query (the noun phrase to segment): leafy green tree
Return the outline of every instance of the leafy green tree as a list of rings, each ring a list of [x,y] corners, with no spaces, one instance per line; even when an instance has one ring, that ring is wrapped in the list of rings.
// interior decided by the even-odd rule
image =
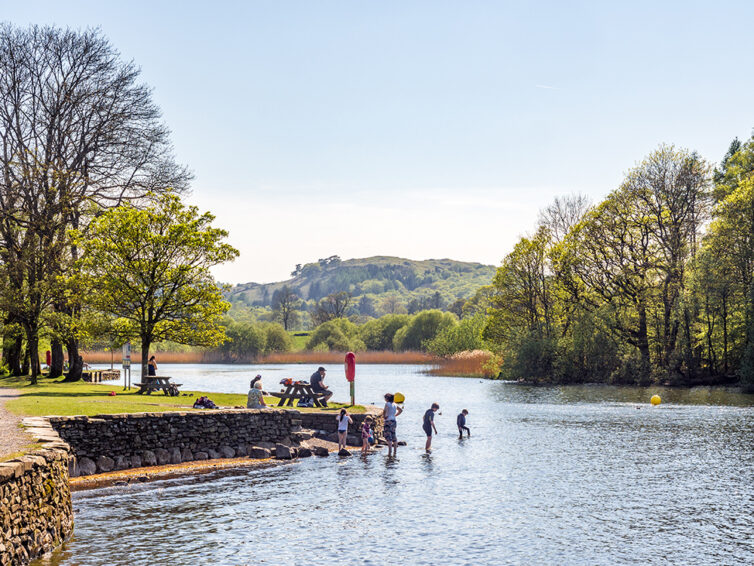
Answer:
[[[224,323],[225,333],[227,340],[221,345],[220,349],[230,361],[235,361],[260,357],[268,348],[266,331],[260,325],[252,323],[235,322],[230,320]]]
[[[322,349],[342,352],[351,351],[362,351],[366,349],[364,342],[360,339],[358,327],[346,318],[338,318],[326,322],[318,326],[312,333],[307,343],[306,348],[310,350]]]
[[[450,313],[444,313],[438,310],[423,311],[412,317],[407,325],[399,329],[396,333],[393,340],[393,347],[395,351],[418,350],[424,350],[427,343],[433,339],[445,328],[457,324],[456,318]]]
[[[448,325],[438,332],[434,338],[426,342],[426,348],[428,352],[440,356],[449,356],[458,352],[486,349],[486,345],[482,335],[484,329],[486,325],[487,320],[486,316],[480,313],[472,317],[461,320],[457,325]]]
[[[410,320],[410,316],[406,314],[391,314],[382,316],[378,319],[368,321],[361,326],[359,330],[360,337],[368,349],[374,351],[386,351],[392,349],[394,336],[399,329],[407,325]]]
[[[266,336],[266,352],[286,352],[291,350],[293,346],[292,339],[288,333],[281,325],[274,323],[269,323],[264,325]]]
[[[199,214],[197,207],[186,207],[175,194],[168,193],[154,198],[142,209],[128,203],[106,211],[92,222],[86,236],[78,233],[76,241],[84,253],[81,262],[83,282],[88,290],[88,300],[95,308],[116,318],[116,325],[121,336],[140,339],[142,355],[142,376],[146,375],[150,346],[155,342],[169,340],[179,343],[212,347],[220,344],[226,339],[220,318],[230,308],[210,273],[210,267],[235,259],[239,252],[224,241],[228,232],[211,226],[214,217],[210,213]]]

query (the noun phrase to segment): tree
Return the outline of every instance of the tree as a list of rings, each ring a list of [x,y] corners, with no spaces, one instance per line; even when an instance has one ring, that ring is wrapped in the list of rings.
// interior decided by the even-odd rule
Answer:
[[[620,189],[613,192],[568,234],[559,250],[556,265],[561,282],[572,298],[590,312],[601,311],[609,313],[611,320],[610,328],[639,351],[641,362],[639,381],[648,379],[651,371],[648,319],[653,285],[657,272],[658,254],[657,245],[651,237],[654,231],[652,215],[645,209],[641,208],[626,190]]]
[[[319,301],[312,315],[313,322],[318,325],[331,320],[345,317],[348,313],[351,301],[351,296],[349,292],[343,291],[331,294]]]
[[[272,306],[273,313],[276,319],[282,321],[284,329],[287,331],[296,323],[296,311],[300,308],[301,300],[292,288],[285,284],[281,289],[273,293]]]
[[[127,203],[105,212],[93,221],[85,238],[79,232],[76,242],[84,250],[81,265],[83,282],[88,290],[89,299],[96,308],[116,318],[116,325],[121,335],[140,339],[142,355],[142,376],[146,375],[150,347],[154,342],[168,340],[189,345],[216,346],[222,343],[225,337],[220,317],[230,308],[208,271],[211,267],[234,259],[239,252],[223,241],[228,232],[210,226],[214,218],[210,213],[199,214],[197,207],[184,207],[177,195],[169,193],[155,198],[142,209]]]
[[[388,294],[382,301],[381,305],[382,311],[386,314],[402,314],[407,312],[405,307],[396,294]]]
[[[28,348],[35,348],[43,311],[52,305],[75,324],[81,304],[76,296],[56,283],[72,267],[78,256],[78,249],[68,241],[68,229],[86,229],[86,206],[93,204],[100,209],[131,199],[139,200],[149,191],[185,188],[192,175],[174,162],[168,131],[161,122],[159,109],[153,104],[149,87],[138,83],[139,70],[134,63],[125,63],[98,30],[79,32],[52,27],[32,26],[24,30],[5,25],[0,26],[0,142],[0,229],[4,240],[24,244],[15,248],[33,259],[14,254],[5,259],[16,277],[11,284],[12,291],[23,296],[23,312],[14,313],[26,330]],[[81,364],[78,352],[78,331],[66,332],[72,377],[80,377]],[[38,365],[34,351],[30,357],[33,377]]]
[[[556,197],[554,201],[539,213],[539,225],[547,229],[551,238],[556,242],[562,241],[571,229],[582,220],[591,207],[591,202],[587,196],[580,194],[573,194],[565,197]]]

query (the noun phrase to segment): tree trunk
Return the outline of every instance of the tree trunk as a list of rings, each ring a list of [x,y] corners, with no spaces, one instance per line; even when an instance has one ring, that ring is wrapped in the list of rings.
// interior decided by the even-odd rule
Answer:
[[[149,351],[151,344],[150,340],[142,335],[141,340],[141,376],[142,380],[147,376],[148,372],[147,368],[148,364],[149,356]]]
[[[38,329],[33,325],[28,325],[26,328],[27,339],[26,358],[24,363],[26,364],[28,358],[29,370],[31,373],[30,383],[33,385],[37,384],[37,379],[40,372],[39,353],[39,344]]]
[[[638,307],[639,325],[636,342],[641,356],[641,369],[642,375],[637,376],[640,384],[649,383],[651,372],[651,363],[649,342],[648,337],[646,308],[642,302]]]
[[[24,346],[23,355],[23,360],[20,375],[26,376],[29,375],[30,367],[30,356],[28,340]]]
[[[83,360],[79,352],[79,343],[77,339],[73,338],[66,340],[66,349],[68,354],[69,366],[69,370],[64,381],[68,382],[74,382],[79,380],[82,378],[83,364]]]
[[[22,337],[14,333],[9,332],[5,334],[3,341],[3,352],[2,354],[3,360],[9,371],[11,376],[18,376],[23,375],[22,372],[21,364],[23,348]]]
[[[51,340],[51,362],[49,376],[51,378],[55,378],[59,377],[63,374],[64,360],[63,346],[59,339],[55,338]]]
[[[727,377],[729,368],[728,367],[728,322],[727,301],[727,297],[723,297],[723,316],[723,361],[724,373]]]

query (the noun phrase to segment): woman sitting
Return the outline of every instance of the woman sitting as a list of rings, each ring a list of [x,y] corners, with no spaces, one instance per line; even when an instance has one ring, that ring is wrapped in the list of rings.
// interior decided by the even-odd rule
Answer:
[[[257,377],[250,384],[251,389],[248,394],[247,404],[247,408],[254,409],[262,408],[267,406],[263,398],[262,383]]]

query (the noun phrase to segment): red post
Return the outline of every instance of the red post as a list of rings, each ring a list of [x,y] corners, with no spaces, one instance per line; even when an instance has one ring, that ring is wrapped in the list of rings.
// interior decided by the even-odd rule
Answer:
[[[52,351],[48,350],[46,352],[46,365],[49,367],[51,367],[51,352]]]
[[[351,406],[355,406],[355,388],[354,384],[355,380],[355,374],[356,370],[355,365],[355,354],[352,352],[348,352],[345,356],[345,374],[346,378],[350,385],[351,402]]]

